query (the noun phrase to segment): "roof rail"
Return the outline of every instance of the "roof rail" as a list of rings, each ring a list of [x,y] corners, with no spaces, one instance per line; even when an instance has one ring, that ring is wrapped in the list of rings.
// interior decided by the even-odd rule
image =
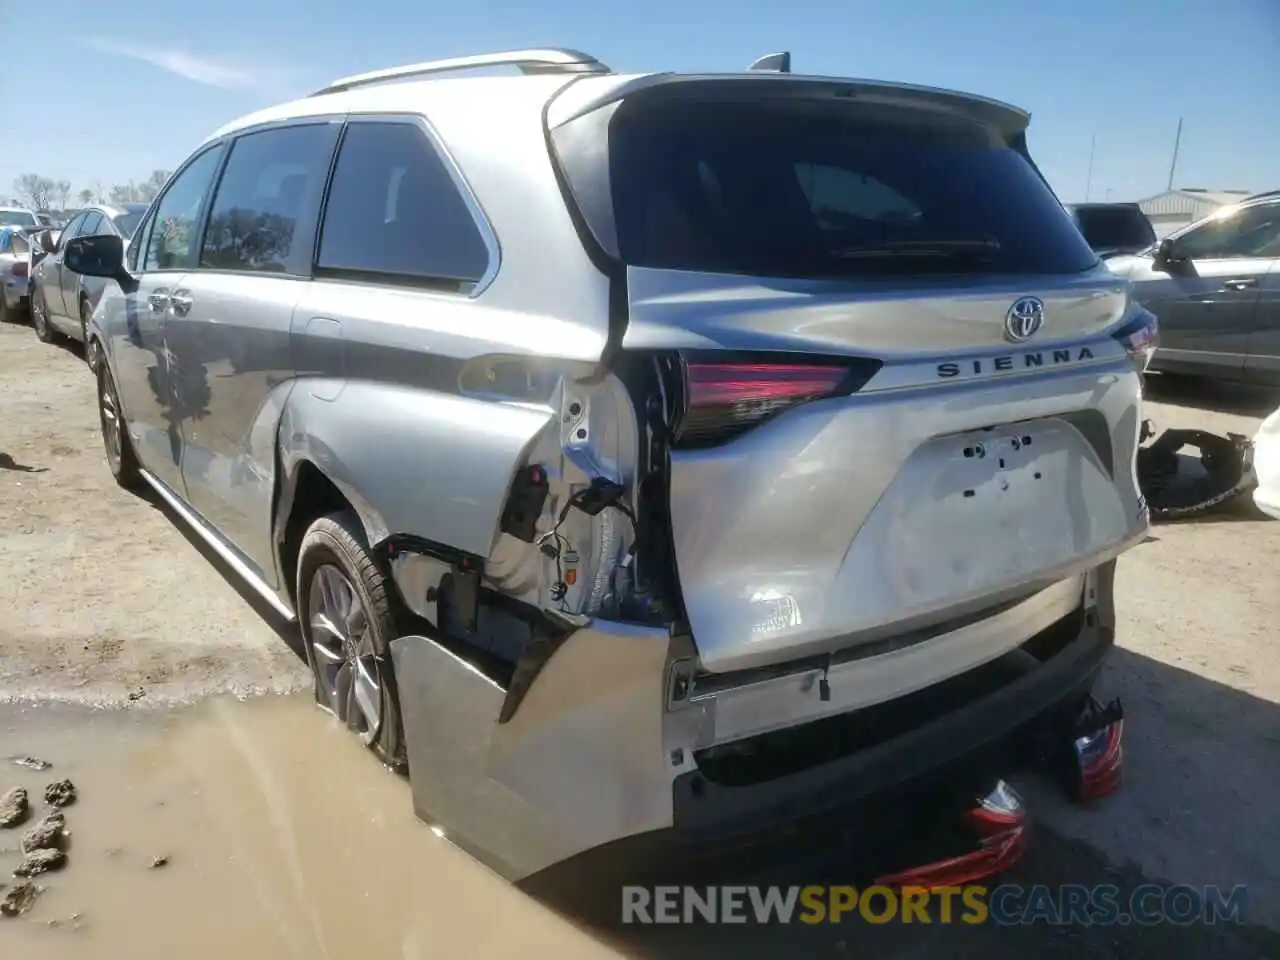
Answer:
[[[1275,196],[1280,196],[1280,190],[1271,190],[1249,195],[1246,199],[1250,201]]]
[[[516,66],[524,75],[565,73],[604,74],[612,72],[607,66],[588,54],[568,49],[548,48],[544,49],[529,49],[437,60],[378,70],[339,79],[309,96],[318,96],[345,91],[358,87],[417,76],[470,70],[498,66]]]

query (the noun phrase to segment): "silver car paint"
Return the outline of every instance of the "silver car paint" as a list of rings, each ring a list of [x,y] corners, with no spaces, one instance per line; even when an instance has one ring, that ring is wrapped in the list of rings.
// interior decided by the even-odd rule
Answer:
[[[578,628],[545,665],[510,724],[495,724],[503,690],[429,638],[411,637],[394,642],[418,813],[456,825],[459,834],[515,878],[597,844],[672,824],[672,779],[693,769],[692,749],[854,708],[935,682],[1011,650],[1066,608],[1092,605],[1089,568],[1104,565],[1146,528],[1131,469],[1140,416],[1138,378],[1107,334],[1127,313],[1126,285],[1109,275],[965,284],[923,299],[903,291],[789,285],[633,272],[631,346],[746,343],[886,356],[889,361],[864,395],[795,409],[715,453],[672,455],[672,483],[679,570],[695,636],[571,615]],[[413,116],[448,150],[479,219],[496,239],[495,265],[473,295],[199,271],[142,273],[128,296],[111,283],[93,320],[147,475],[225,558],[283,611],[292,603],[278,564],[279,509],[304,463],[324,473],[357,508],[373,545],[401,532],[488,558],[491,583],[550,612],[548,559],[497,530],[511,475],[525,462],[547,463],[552,476],[551,517],[574,486],[597,474],[633,481],[637,415],[615,378],[591,379],[609,336],[609,280],[591,261],[564,205],[547,152],[541,109],[568,81],[561,76],[410,82],[311,98],[244,117],[206,142],[297,117]],[[935,520],[956,501],[958,473],[940,491],[930,478],[972,431],[1019,421],[1049,450],[963,478],[982,493],[982,508],[952,523],[957,538],[999,537],[1000,546],[890,610],[888,577],[911,564],[877,563],[895,543],[893,502],[922,507]],[[722,670],[777,660],[929,624],[931,639],[866,669],[832,669],[830,702],[815,698],[811,671],[763,686],[731,680],[686,708],[668,709],[665,686],[677,662]],[[1011,295],[1034,289],[1050,306],[1043,346],[1077,351],[1060,371],[1014,372],[1002,359],[1037,349],[1002,345],[996,328]],[[1020,535],[998,524],[1000,498],[1038,471],[1053,479],[1035,508],[1068,509]],[[394,577],[408,606],[429,617],[434,559],[409,552],[393,563]],[[628,535],[575,515],[571,535],[597,567],[624,555]],[[770,654],[750,631],[753,610],[773,590],[792,614]],[[942,613],[971,614],[1002,600],[1014,612],[947,629]],[[499,392],[488,374],[503,365],[525,372],[526,387]],[[943,358],[979,365],[952,383],[940,384],[936,365]],[[949,94],[950,106],[973,103],[1017,127],[1026,114]],[[588,574],[566,600],[586,610],[595,577]],[[635,78],[589,78],[599,94]],[[1081,410],[1102,423],[1101,438],[1079,420]],[[736,310],[734,329],[716,315]],[[882,85],[895,98],[910,90]]]
[[[89,312],[95,309],[109,283],[106,279],[78,275],[64,268],[61,260],[62,248],[71,236],[63,230],[58,243],[58,249],[44,257],[34,271],[33,285],[38,286],[45,298],[46,314],[50,326],[58,332],[75,340],[83,340],[87,331],[81,322],[81,302],[85,303]],[[120,235],[111,219],[125,212],[123,208],[110,205],[96,204],[81,210],[103,213],[103,222],[108,225],[99,233]]]

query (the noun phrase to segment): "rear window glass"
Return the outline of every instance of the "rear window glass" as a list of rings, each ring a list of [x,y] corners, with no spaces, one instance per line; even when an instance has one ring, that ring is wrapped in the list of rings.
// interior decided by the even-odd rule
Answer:
[[[8,209],[0,210],[0,226],[14,225],[19,226],[29,226],[38,225],[38,221],[33,213],[25,211]]]
[[[1053,194],[1027,159],[985,126],[932,112],[825,100],[734,101],[672,98],[652,103],[623,101],[609,126],[608,187],[618,255],[628,264],[648,267],[782,277],[827,277],[952,273],[1077,273],[1093,267],[1097,260]]]
[[[1081,207],[1075,209],[1075,217],[1080,229],[1088,243],[1095,249],[1124,248],[1143,248],[1155,242],[1155,235],[1149,221],[1140,209],[1128,207]]]
[[[113,222],[116,228],[125,239],[130,238],[134,233],[143,216],[142,212],[119,214],[113,218]]]

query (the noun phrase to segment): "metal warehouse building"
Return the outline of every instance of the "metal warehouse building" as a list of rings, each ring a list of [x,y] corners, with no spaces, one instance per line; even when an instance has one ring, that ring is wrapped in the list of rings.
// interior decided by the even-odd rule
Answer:
[[[1211,214],[1221,207],[1240,202],[1252,193],[1247,190],[1211,190],[1200,188],[1183,188],[1164,192],[1140,201],[1139,206],[1150,221],[1158,237],[1163,237],[1177,229]]]

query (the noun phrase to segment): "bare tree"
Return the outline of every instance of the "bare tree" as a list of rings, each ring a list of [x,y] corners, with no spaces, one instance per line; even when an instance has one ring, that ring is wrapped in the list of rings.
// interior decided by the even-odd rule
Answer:
[[[32,208],[37,210],[49,208],[53,196],[58,186],[52,179],[32,173],[19,176],[14,182],[14,190],[22,201]]]
[[[79,191],[78,198],[81,206],[87,206],[93,202],[95,198],[94,190],[90,188],[86,188]]]
[[[116,184],[111,187],[108,198],[110,202],[119,204],[124,203],[135,202],[139,189],[134,183],[130,182],[126,184]]]
[[[93,194],[93,198],[99,203],[105,202],[105,198],[103,184],[99,181],[95,181],[92,188]]]
[[[58,180],[54,190],[54,196],[56,197],[58,209],[65,210],[69,202],[72,188],[70,181],[64,180]]]
[[[170,176],[170,171],[164,170],[154,170],[148,179],[137,187],[137,201],[142,202],[150,202],[165,184]]]

